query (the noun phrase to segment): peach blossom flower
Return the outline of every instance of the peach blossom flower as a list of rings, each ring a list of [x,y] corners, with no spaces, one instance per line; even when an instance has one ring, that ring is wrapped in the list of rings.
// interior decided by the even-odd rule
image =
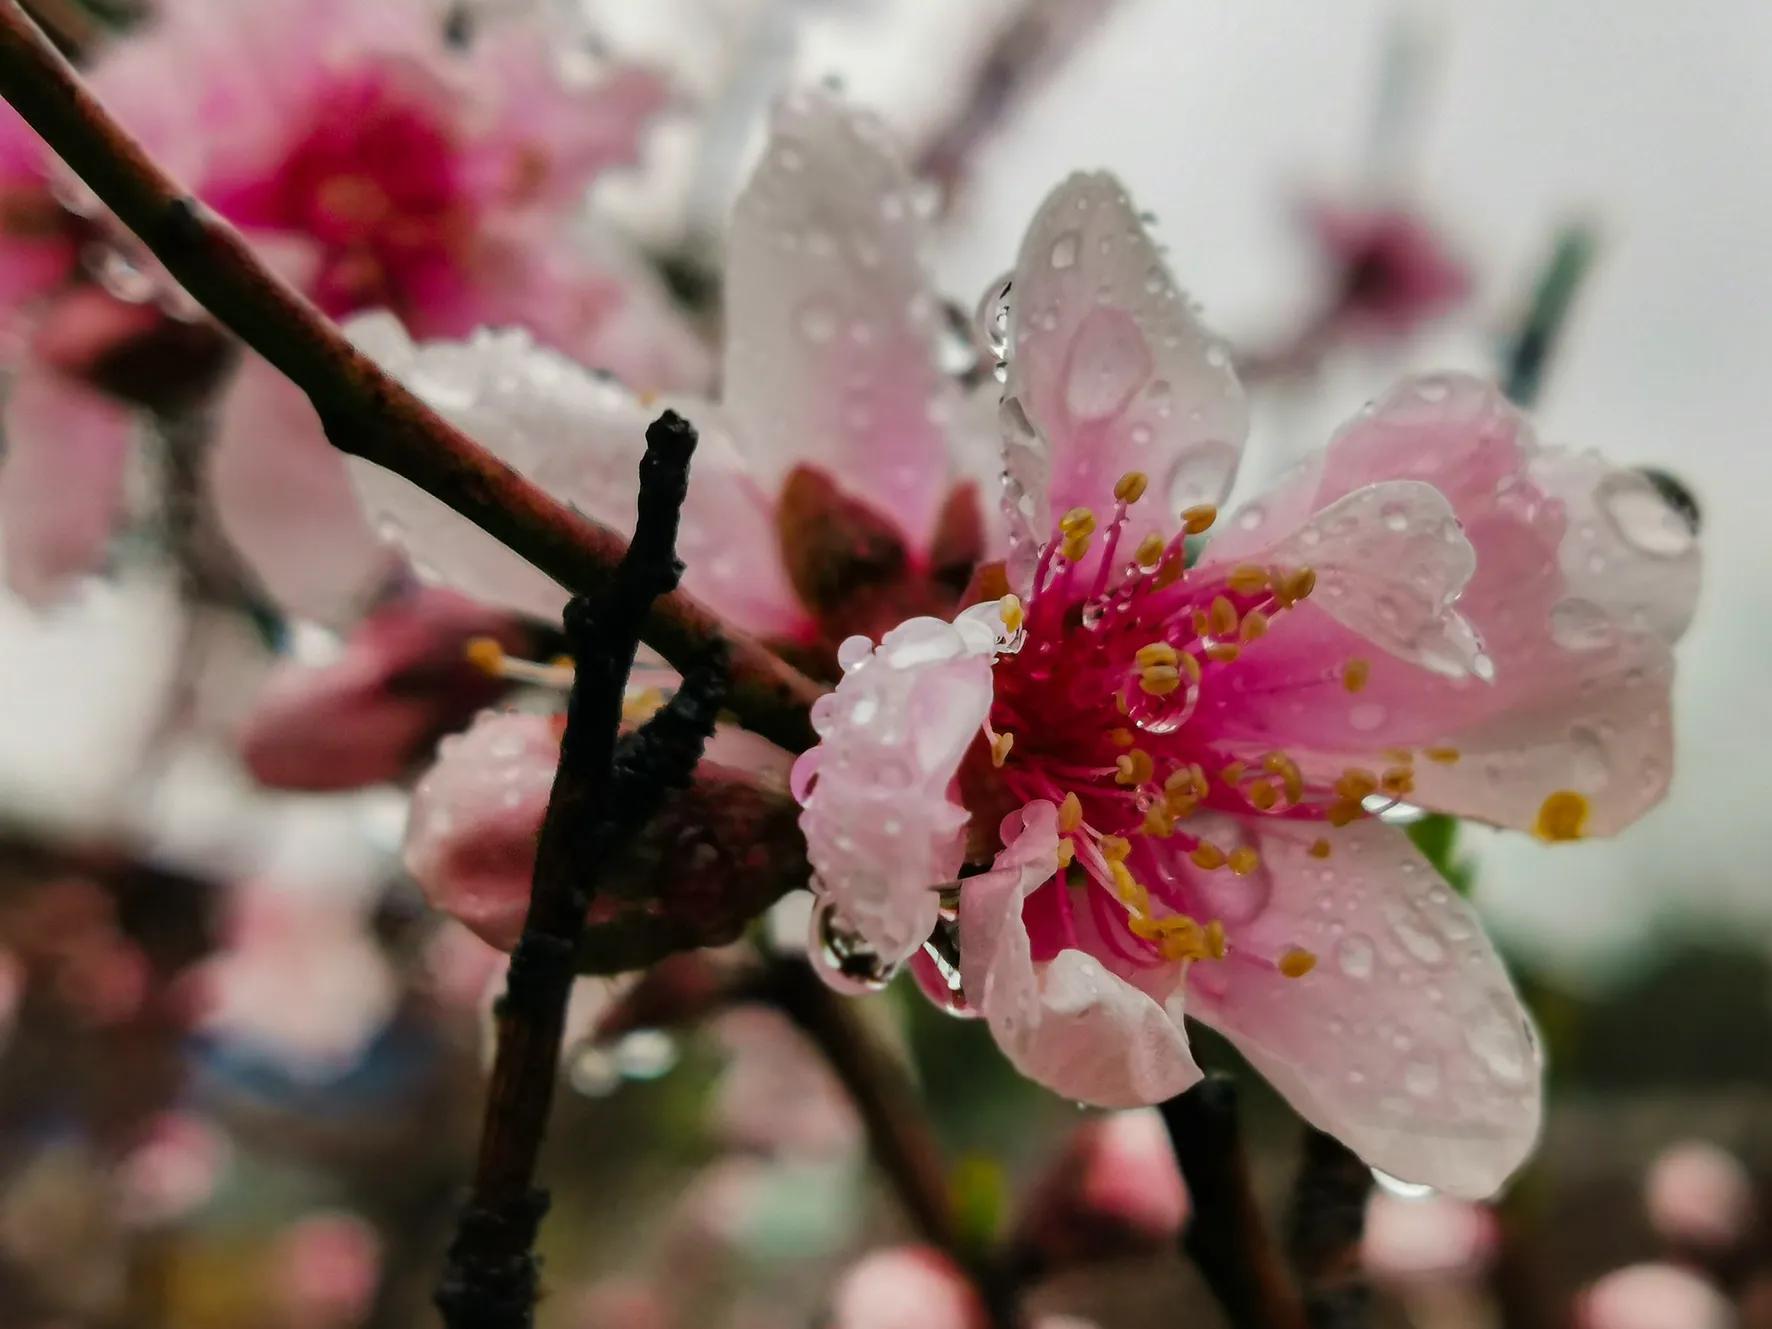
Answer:
[[[1499,1187],[1537,1136],[1541,1056],[1528,1019],[1472,910],[1378,811],[1403,801],[1562,839],[1617,831],[1659,800],[1670,776],[1672,643],[1688,620],[1700,571],[1694,533],[1641,476],[1537,445],[1525,420],[1488,384],[1453,376],[1405,382],[1196,548],[1235,472],[1246,410],[1226,352],[1195,322],[1117,181],[1078,174],[1052,193],[1031,224],[1009,289],[1003,417],[1009,529],[1008,596],[945,621],[914,617],[874,642],[844,642],[842,683],[813,710],[821,741],[795,768],[815,882],[839,931],[887,965],[913,956],[938,922],[944,892],[957,894],[959,972],[966,996],[1020,1070],[1066,1096],[1114,1107],[1158,1102],[1197,1081],[1182,1015],[1214,1024],[1311,1120],[1393,1175],[1472,1197]]]

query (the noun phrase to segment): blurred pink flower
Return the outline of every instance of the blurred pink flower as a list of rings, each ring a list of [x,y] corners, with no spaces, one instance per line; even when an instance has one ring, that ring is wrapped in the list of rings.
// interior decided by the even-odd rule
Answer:
[[[651,389],[702,384],[707,356],[644,267],[578,225],[587,188],[603,170],[635,161],[640,136],[670,97],[662,77],[641,69],[612,67],[596,78],[571,68],[550,27],[530,18],[484,24],[466,50],[449,46],[437,6],[424,0],[178,0],[99,55],[88,72],[93,89],[142,143],[331,316],[386,306],[419,336],[464,336],[480,325],[522,325],[550,346]],[[0,290],[21,330],[13,347],[20,380],[10,433],[27,464],[0,489],[0,508],[30,513],[33,497],[78,506],[71,520],[11,534],[10,576],[38,598],[97,561],[118,499],[128,414],[90,386],[115,389],[118,372],[155,390],[192,358],[157,359],[158,373],[115,363],[119,346],[161,335],[195,312],[98,220],[56,208],[45,149],[9,116],[0,175],[20,237],[0,260]],[[374,584],[376,546],[350,502],[342,468],[298,394],[261,363],[241,383],[249,409],[223,410],[211,481],[226,530],[271,590],[301,612],[336,612],[345,593]],[[76,430],[78,457],[37,456],[37,438]],[[355,553],[356,583],[342,584]]]
[[[825,1062],[800,1032],[779,1012],[758,1006],[741,1006],[719,1015],[709,1027],[729,1059],[715,1088],[710,1110],[717,1135],[731,1146],[776,1155],[830,1157],[851,1154],[860,1142],[860,1127],[851,1102]]]
[[[817,92],[794,98],[778,110],[763,158],[736,205],[728,244],[722,401],[641,401],[515,335],[418,345],[392,320],[358,320],[353,334],[382,364],[527,477],[616,530],[631,531],[645,425],[668,405],[701,429],[679,546],[687,567],[684,585],[746,631],[792,647],[828,672],[835,643],[853,631],[875,631],[911,613],[952,611],[987,538],[978,485],[991,472],[987,443],[958,387],[937,364],[943,324],[920,257],[924,234],[907,169],[878,123]],[[413,487],[370,466],[355,470],[376,523],[434,577],[478,598],[543,618],[557,617],[567,596],[560,586]]]
[[[361,1218],[344,1212],[314,1214],[291,1225],[278,1239],[276,1254],[278,1284],[295,1329],[340,1329],[361,1323],[372,1305],[381,1274],[381,1241],[373,1228]]]
[[[1166,1129],[1155,1110],[1144,1109],[1093,1116],[1072,1132],[1064,1150],[1027,1199],[1016,1242],[1050,1265],[1166,1249],[1174,1245],[1190,1210],[1189,1197]]]
[[[503,692],[506,686],[468,659],[468,643],[485,636],[515,650],[523,638],[506,617],[448,591],[424,588],[379,607],[351,633],[339,658],[321,666],[286,660],[268,677],[244,723],[237,742],[246,767],[260,783],[276,788],[310,791],[346,790],[399,779],[430,755],[439,737],[459,729]]]
[[[1485,1206],[1440,1195],[1405,1197],[1374,1187],[1367,1204],[1360,1260],[1373,1279],[1398,1285],[1472,1279],[1485,1269],[1499,1244],[1499,1226],[1493,1213]]]
[[[1449,252],[1442,237],[1422,215],[1398,205],[1349,206],[1316,199],[1305,207],[1305,222],[1328,269],[1333,288],[1325,321],[1328,334],[1362,338],[1399,338],[1452,311],[1469,296],[1472,282],[1466,266]]]
[[[867,1254],[845,1273],[833,1292],[829,1329],[986,1329],[990,1319],[972,1284],[943,1254],[930,1247],[903,1246],[881,1249]]]
[[[1619,830],[1660,799],[1670,777],[1672,645],[1689,618],[1700,571],[1694,532],[1640,475],[1535,444],[1526,421],[1489,385],[1463,377],[1422,378],[1400,386],[1191,553],[1185,539],[1210,527],[1235,470],[1247,413],[1227,355],[1189,314],[1124,192],[1109,176],[1074,175],[1034,217],[1012,279],[1004,411],[1012,596],[945,621],[924,617],[840,648],[845,678],[812,712],[822,742],[794,770],[815,881],[838,922],[887,964],[911,957],[937,923],[940,888],[958,888],[960,969],[967,997],[1021,1071],[1066,1096],[1113,1107],[1159,1102],[1198,1080],[1181,1016],[1214,1024],[1311,1120],[1391,1174],[1469,1197],[1495,1190],[1532,1145],[1540,1118],[1540,1052],[1523,1008],[1474,914],[1378,809],[1402,801],[1564,839]],[[999,822],[1002,848],[991,871],[962,879],[963,866],[988,862]]]
[[[1645,1263],[1614,1270],[1590,1286],[1577,1300],[1575,1319],[1577,1329],[1730,1329],[1737,1321],[1729,1301],[1712,1285],[1690,1271],[1668,1264]]]
[[[1754,1220],[1756,1207],[1753,1180],[1740,1158],[1706,1141],[1690,1140],[1670,1146],[1655,1159],[1646,1178],[1645,1201],[1650,1224],[1665,1240],[1680,1246],[1706,1251],[1726,1251],[1746,1235]]]
[[[213,1194],[231,1159],[231,1145],[227,1137],[205,1118],[189,1112],[168,1111],[149,1121],[142,1140],[118,1164],[119,1209],[130,1222],[145,1225],[160,1224],[181,1218],[206,1202]]]

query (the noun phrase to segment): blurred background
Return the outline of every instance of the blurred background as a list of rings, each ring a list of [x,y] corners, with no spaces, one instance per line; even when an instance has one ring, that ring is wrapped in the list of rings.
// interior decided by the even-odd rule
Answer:
[[[603,55],[657,63],[682,93],[630,167],[597,180],[591,213],[661,272],[692,320],[707,324],[725,211],[757,146],[770,99],[797,83],[831,80],[892,125],[927,172],[939,286],[968,317],[1046,191],[1073,168],[1111,168],[1153,215],[1176,276],[1245,355],[1257,423],[1240,486],[1252,490],[1410,368],[1502,372],[1547,272],[1574,278],[1536,400],[1542,437],[1670,472],[1702,513],[1705,594],[1679,655],[1677,776],[1667,802],[1618,839],[1552,847],[1463,827],[1452,853],[1535,1010],[1550,1053],[1550,1113],[1539,1157],[1495,1207],[1377,1187],[1361,1259],[1378,1292],[1372,1324],[1673,1328],[1772,1323],[1772,823],[1759,809],[1772,724],[1772,551],[1759,494],[1772,491],[1772,8],[1756,0],[1299,4],[1286,0],[588,0],[549,11]],[[279,791],[242,761],[240,735],[274,670],[341,659],[347,633],[209,597],[181,570],[176,523],[142,477],[104,569],[46,609],[0,593],[0,1318],[8,1329],[431,1324],[428,1297],[478,1126],[488,997],[502,958],[425,907],[398,861],[406,797],[397,778],[331,794]],[[717,957],[669,976],[664,1010],[696,1018],[645,1024],[608,983],[585,983],[543,1168],[557,1204],[543,1235],[549,1328],[936,1324],[942,1273],[890,1249],[911,1240],[838,1085],[787,1020],[760,1005],[704,1012],[690,999]],[[1220,1321],[1173,1244],[1186,1205],[1154,1117],[1085,1114],[1014,1077],[979,1026],[940,1015],[900,985],[866,1001],[865,1017],[925,1090],[970,1240],[1003,1239],[1045,1273],[1031,1305],[1106,1328]],[[1251,1082],[1248,1131],[1262,1193],[1281,1214],[1299,1148],[1294,1121]],[[1413,304],[1354,309],[1352,265],[1427,260],[1455,273]],[[121,37],[131,16],[64,3],[47,8]],[[790,897],[770,935],[803,937]]]

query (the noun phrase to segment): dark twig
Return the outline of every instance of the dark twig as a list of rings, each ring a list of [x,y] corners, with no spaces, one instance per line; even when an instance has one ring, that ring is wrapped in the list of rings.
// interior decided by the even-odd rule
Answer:
[[[1160,1109],[1193,1203],[1182,1245],[1222,1305],[1234,1329],[1304,1329],[1303,1304],[1274,1247],[1255,1198],[1239,1126],[1235,1083],[1226,1076],[1211,1075],[1192,1089],[1162,1104]]]
[[[436,1300],[450,1329],[529,1329],[538,1285],[533,1243],[548,1195],[534,1184],[535,1166],[552,1099],[565,1015],[595,867],[638,829],[631,786],[644,782],[660,791],[686,783],[720,706],[723,674],[718,658],[686,674],[680,702],[658,715],[652,738],[618,744],[624,690],[646,616],[655,598],[671,590],[682,571],[673,548],[696,434],[669,411],[648,430],[635,536],[603,596],[573,598],[564,621],[577,662],[559,763],[540,837],[529,908],[497,1012],[498,1043],[473,1187],[448,1257]]]
[[[1373,1183],[1370,1169],[1349,1149],[1327,1133],[1308,1127],[1304,1131],[1301,1162],[1295,1184],[1286,1247],[1302,1291],[1306,1321],[1314,1329],[1357,1329],[1366,1322],[1370,1298],[1359,1260],[1366,1204]]]
[[[484,529],[565,586],[590,594],[604,589],[626,550],[619,535],[579,514],[512,470],[442,418],[355,348],[321,312],[261,262],[241,235],[173,181],[105,110],[16,0],[0,0],[0,93],[212,316],[292,380],[311,400],[333,445],[398,473]],[[690,669],[717,643],[730,652],[733,709],[748,726],[790,748],[802,749],[814,741],[806,711],[820,689],[769,650],[724,626],[710,610],[677,589],[650,602],[644,639],[681,670]]]
[[[1535,404],[1551,357],[1579,287],[1592,264],[1597,240],[1590,227],[1578,224],[1565,227],[1559,232],[1552,252],[1538,278],[1530,304],[1520,326],[1506,348],[1501,382],[1506,395],[1519,406],[1530,407]]]

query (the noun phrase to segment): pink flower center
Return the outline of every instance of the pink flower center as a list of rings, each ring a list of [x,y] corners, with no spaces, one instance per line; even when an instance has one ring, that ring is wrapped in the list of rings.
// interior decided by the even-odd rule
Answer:
[[[1019,651],[998,658],[990,724],[997,777],[1015,802],[1049,798],[1060,807],[1060,873],[1028,905],[1048,923],[1033,934],[1051,950],[1078,945],[1078,909],[1118,956],[1131,963],[1219,958],[1225,954],[1223,892],[1202,889],[1200,873],[1248,877],[1261,867],[1256,849],[1234,841],[1244,823],[1211,814],[1292,818],[1339,827],[1412,792],[1414,753],[1398,750],[1385,770],[1348,769],[1332,780],[1308,778],[1291,754],[1227,738],[1200,707],[1205,690],[1227,688],[1241,694],[1299,682],[1263,674],[1260,644],[1316,586],[1312,568],[1252,565],[1189,570],[1185,538],[1208,530],[1217,512],[1205,506],[1182,513],[1183,527],[1167,544],[1153,535],[1128,558],[1119,546],[1128,506],[1144,492],[1144,477],[1135,473],[1121,479],[1116,510],[1098,557],[1091,557],[1097,521],[1086,508],[1070,511],[1041,557],[1029,603],[1005,600],[1004,623],[1023,637]],[[1327,662],[1309,684],[1337,676],[1350,693],[1364,688],[1370,665],[1358,658]],[[1315,957],[1289,950],[1274,961],[1288,975],[1307,973]],[[1320,837],[1310,852],[1327,858],[1331,841]],[[1429,759],[1456,760],[1451,750],[1433,749]]]
[[[241,226],[293,233],[318,242],[323,253],[311,294],[327,313],[337,317],[375,304],[402,311],[426,285],[456,262],[471,233],[470,200],[459,170],[460,151],[434,95],[403,81],[394,70],[367,71],[331,87],[314,112],[309,129],[279,166],[208,199],[221,214]]]

